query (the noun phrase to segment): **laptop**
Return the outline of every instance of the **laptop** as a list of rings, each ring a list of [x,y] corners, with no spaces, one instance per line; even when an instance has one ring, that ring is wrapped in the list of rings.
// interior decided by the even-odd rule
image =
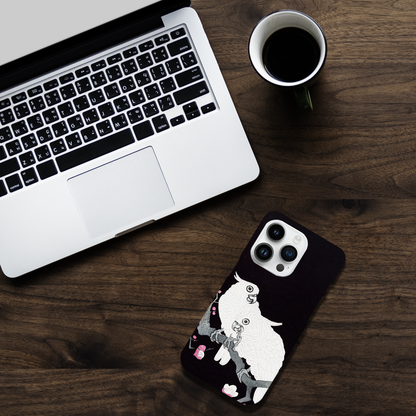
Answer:
[[[73,0],[64,6],[53,0],[11,2],[2,12],[2,32],[9,35],[2,42],[0,57],[0,267],[7,277],[17,277],[105,241],[125,234],[179,211],[254,180],[259,175],[259,168],[199,19],[189,0],[127,0],[103,3],[97,0]]]

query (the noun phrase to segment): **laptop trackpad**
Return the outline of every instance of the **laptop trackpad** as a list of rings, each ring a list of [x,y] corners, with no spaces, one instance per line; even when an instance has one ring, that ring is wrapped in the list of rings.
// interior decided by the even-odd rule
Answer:
[[[152,147],[149,147],[104,165],[73,178],[69,179],[68,184],[91,238],[95,238],[110,233],[118,234],[126,229],[137,226],[144,222],[156,219],[152,216],[175,205]]]

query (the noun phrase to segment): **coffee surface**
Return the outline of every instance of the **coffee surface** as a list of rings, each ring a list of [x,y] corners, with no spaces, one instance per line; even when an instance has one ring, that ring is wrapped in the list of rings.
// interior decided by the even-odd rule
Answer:
[[[320,50],[318,43],[312,35],[306,31],[302,29],[294,27],[287,27],[278,30],[271,35],[266,42],[263,51],[263,58],[264,66],[271,76],[283,82],[295,82],[303,79],[309,76],[315,69],[319,62]]]

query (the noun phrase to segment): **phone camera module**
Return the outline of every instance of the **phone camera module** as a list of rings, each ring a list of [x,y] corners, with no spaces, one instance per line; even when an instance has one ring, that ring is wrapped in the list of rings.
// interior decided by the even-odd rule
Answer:
[[[274,224],[270,226],[268,230],[268,235],[270,239],[276,241],[280,240],[284,237],[285,233],[283,226],[282,226],[279,224]]]
[[[298,254],[296,248],[292,246],[286,246],[282,248],[281,252],[281,256],[283,260],[287,262],[291,262],[295,260]]]
[[[266,261],[270,259],[271,258],[273,254],[273,250],[269,245],[265,244],[261,244],[255,249],[255,253],[257,258],[262,261]]]

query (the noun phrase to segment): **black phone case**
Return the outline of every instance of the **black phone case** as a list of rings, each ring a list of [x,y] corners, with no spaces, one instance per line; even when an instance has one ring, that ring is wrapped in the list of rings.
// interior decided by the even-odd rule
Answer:
[[[264,396],[306,326],[309,319],[329,286],[334,280],[345,263],[345,255],[341,249],[280,213],[273,212],[266,215],[247,245],[234,269],[221,288],[207,310],[182,352],[181,359],[184,368],[226,395],[240,403],[249,404],[258,403]],[[287,277],[276,277],[255,263],[251,258],[250,250],[263,228],[270,220],[280,220],[302,232],[308,238],[308,247],[293,273]]]

